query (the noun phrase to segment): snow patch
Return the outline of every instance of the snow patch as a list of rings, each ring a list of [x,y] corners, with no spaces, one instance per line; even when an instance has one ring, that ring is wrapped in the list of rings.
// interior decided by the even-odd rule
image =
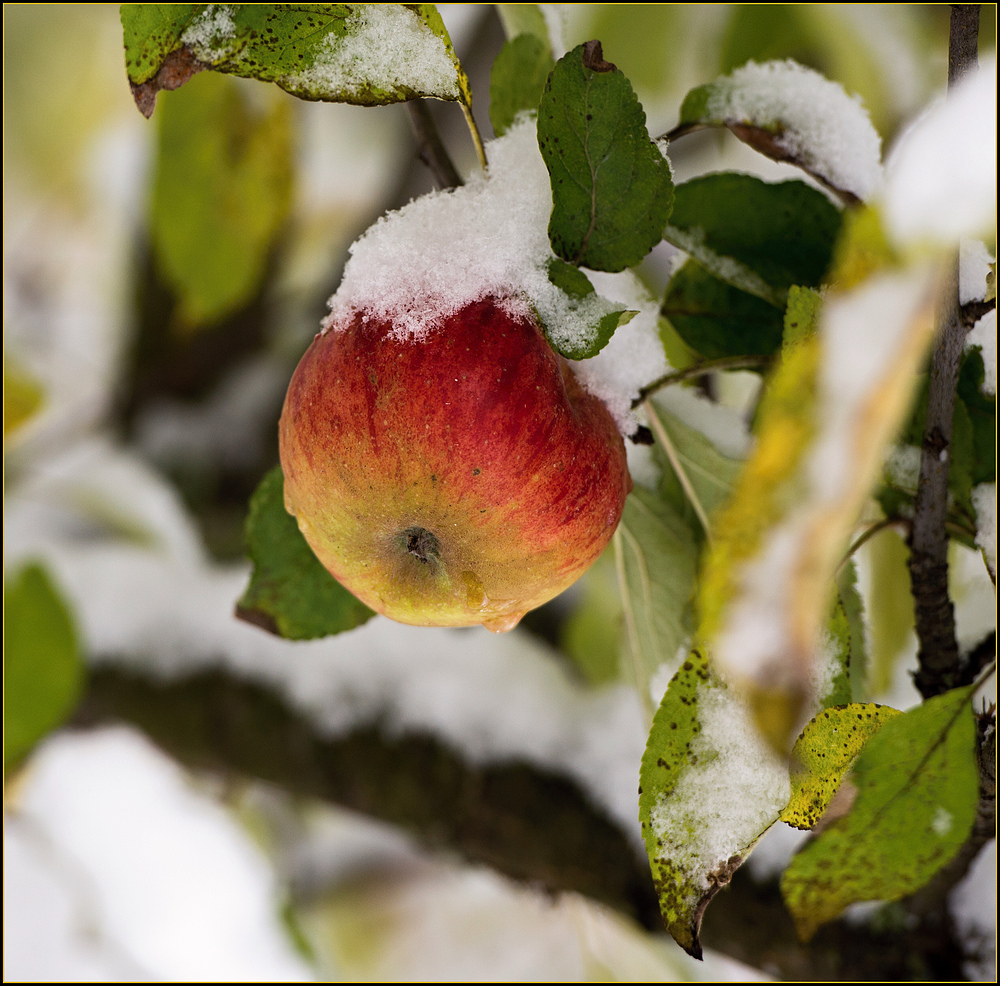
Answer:
[[[980,389],[983,394],[995,398],[996,394],[996,310],[994,309],[984,315],[976,324],[966,337],[965,349],[975,346],[980,346],[984,367],[984,379]]]
[[[975,301],[980,301],[985,298],[987,287],[986,279],[995,260],[983,242],[979,240],[965,238],[960,242],[959,261],[959,301],[962,305]]]
[[[650,821],[657,840],[662,843],[662,854],[682,871],[698,896],[709,888],[708,875],[735,855],[740,855],[774,821],[791,796],[787,767],[766,745],[745,706],[726,688],[703,686],[697,692],[698,719],[702,729],[690,748],[698,761],[683,774],[674,790],[659,797],[651,812]]]
[[[963,237],[975,237],[994,229],[996,210],[996,56],[986,59],[978,72],[963,80],[955,90],[925,113],[899,140],[888,161],[884,204],[887,229],[901,245],[916,245],[926,241],[947,245]]]
[[[752,61],[713,83],[705,114],[708,119],[745,123],[773,132],[780,147],[837,187],[866,200],[877,194],[882,187],[881,140],[871,123],[859,97],[850,97],[842,86],[791,60],[758,64]]]
[[[990,571],[996,577],[996,483],[984,483],[976,486],[972,491],[972,499],[976,514],[977,529],[976,544],[982,551]]]

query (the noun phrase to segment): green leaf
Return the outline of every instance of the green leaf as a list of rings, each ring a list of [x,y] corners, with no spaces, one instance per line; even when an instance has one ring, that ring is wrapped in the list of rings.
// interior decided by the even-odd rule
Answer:
[[[985,372],[980,346],[972,346],[965,355],[961,367],[957,390],[958,396],[968,416],[971,427],[972,458],[969,469],[972,486],[985,482],[994,482],[996,475],[996,420],[995,416],[996,400],[983,394],[982,389]]]
[[[863,700],[867,692],[867,683],[869,663],[868,644],[864,616],[864,603],[857,588],[857,571],[853,557],[843,568],[837,578],[838,597],[847,621],[850,642],[847,666],[849,671],[850,690],[842,700],[832,704],[846,704]]]
[[[672,679],[655,716],[640,770],[639,817],[662,913],[668,931],[688,953],[700,958],[699,930],[704,911],[714,894],[726,884],[759,838],[777,818],[789,795],[786,765],[767,750],[751,722],[747,708],[714,677],[705,658],[694,650]]]
[[[381,105],[425,96],[471,103],[471,90],[435,4],[319,4],[171,5],[124,4],[121,11],[128,75],[138,107],[147,117],[152,114],[158,90],[176,88],[204,68],[273,83],[302,99]]]
[[[975,757],[976,729],[970,701],[973,689],[964,687],[927,700],[923,705],[890,720],[870,738],[856,762],[850,780],[858,791],[849,812],[829,825],[792,860],[782,879],[782,892],[801,937],[807,941],[820,925],[837,917],[848,904],[869,900],[896,900],[919,889],[956,854],[972,829],[978,797],[978,776]]]
[[[780,820],[798,829],[812,829],[826,810],[848,772],[870,738],[886,723],[902,713],[888,706],[858,703],[828,707],[808,723],[794,745],[791,754],[791,799],[781,814]]]
[[[29,564],[4,583],[4,771],[23,758],[37,742],[66,719],[76,704],[82,688],[84,673],[77,636],[68,607],[40,564]]]
[[[830,663],[831,667],[830,681],[826,689],[819,694],[818,698],[821,708],[850,704],[851,698],[851,627],[843,604],[838,596],[834,603],[832,614],[827,626],[828,636],[821,659]]]
[[[521,34],[505,43],[493,64],[490,81],[490,100],[489,114],[496,135],[500,136],[511,126],[517,114],[523,111],[537,111],[546,80],[555,63],[547,43],[532,34]]]
[[[32,418],[44,405],[44,393],[40,384],[27,369],[5,351],[3,355],[3,432],[5,437]]]
[[[246,531],[248,553],[254,566],[249,586],[237,606],[237,616],[288,639],[312,639],[349,630],[367,621],[374,613],[347,591],[324,569],[302,536],[295,520],[285,509],[283,495],[283,476],[279,466],[266,475],[251,499]]]
[[[569,656],[588,683],[596,686],[617,680],[621,677],[623,621],[622,604],[617,585],[613,549],[607,549],[576,584],[582,594],[578,604],[561,627],[559,641],[561,650]]]
[[[673,187],[669,163],[648,136],[644,113],[626,77],[603,58],[599,43],[587,42],[562,57],[550,75],[539,107],[538,142],[550,176],[554,206],[548,230],[554,252],[568,262],[598,270],[617,271],[638,263],[660,241],[672,207]]]
[[[290,105],[278,97],[252,101],[235,81],[208,73],[165,101],[159,116],[159,137],[152,209],[152,239],[165,279],[179,295],[182,328],[188,330],[212,323],[248,303],[259,286],[274,240],[288,216],[291,199],[293,151]]]
[[[650,405],[650,413],[654,414],[669,438],[680,463],[701,505],[709,517],[729,498],[743,462],[724,456],[703,433],[687,425],[655,402]],[[688,498],[667,456],[657,443],[654,447],[654,454],[661,469],[660,494],[685,521],[692,530],[700,536],[701,527]]]
[[[538,4],[495,4],[497,12],[501,20],[507,39],[514,39],[520,35],[529,34],[543,42],[551,56],[551,44],[548,27],[544,14]]]
[[[813,335],[817,328],[822,302],[822,298],[819,293],[809,288],[793,285],[788,289],[788,299],[783,321],[783,333],[782,346],[794,345]]]
[[[690,602],[693,589],[697,552],[696,541],[690,529],[663,498],[651,491],[638,487],[627,497],[622,519],[614,538],[615,556],[619,587],[624,611],[630,673],[643,700],[648,702],[649,681],[663,664],[672,663],[690,635]]]
[[[782,310],[716,278],[699,264],[689,260],[675,274],[668,285],[661,312],[684,342],[704,359],[714,359],[732,356],[773,354],[781,347],[783,323]]]
[[[779,308],[785,307],[788,288],[793,284],[818,286],[828,268],[841,222],[841,215],[824,194],[798,180],[769,184],[753,176],[733,173],[710,174],[681,184],[676,189],[673,211],[663,237],[689,254],[716,277]]]
[[[554,308],[550,305],[540,306],[537,312],[547,339],[554,349],[568,359],[579,360],[593,357],[605,347],[618,327],[627,323],[639,312],[620,308],[617,304],[597,295],[587,276],[579,269],[556,258],[551,258],[548,265],[548,276],[551,283],[566,295],[562,305]]]

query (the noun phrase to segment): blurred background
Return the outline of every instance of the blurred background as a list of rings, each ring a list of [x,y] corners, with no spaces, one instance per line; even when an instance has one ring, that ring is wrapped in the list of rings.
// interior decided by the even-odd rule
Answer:
[[[270,86],[206,72],[160,100],[149,122],[134,107],[126,80],[117,5],[4,5],[4,519],[5,629],[49,662],[45,685],[30,684],[22,717],[5,734],[5,978],[18,980],[323,979],[742,979],[758,974],[714,951],[698,965],[657,933],[634,892],[563,881],[580,892],[552,896],[509,862],[519,835],[477,818],[468,806],[488,787],[497,807],[558,789],[594,827],[616,873],[644,866],[635,818],[635,784],[646,735],[638,702],[619,674],[621,631],[613,573],[600,563],[581,584],[507,635],[404,628],[378,618],[346,635],[296,645],[236,621],[231,614],[248,578],[242,534],[249,495],[277,459],[277,421],[286,384],[338,283],[350,243],[381,214],[435,187],[416,155],[406,110],[303,103]],[[636,87],[654,137],[672,128],[687,90],[751,60],[795,57],[861,96],[885,148],[946,84],[947,5],[555,5],[569,47],[594,37]],[[440,9],[473,85],[477,123],[489,138],[489,70],[505,36],[493,5],[443,4]],[[885,698],[902,708],[916,700],[905,671],[914,649],[907,593],[877,602],[888,617],[872,629]],[[727,134],[703,133],[670,149],[678,180],[721,167],[784,175]],[[995,599],[974,555],[954,559],[960,637],[975,643],[992,623]],[[957,906],[968,933],[992,936],[996,911],[989,860]],[[476,163],[457,104],[431,107],[460,171]],[[897,537],[864,562],[869,596],[893,591],[870,572],[903,571],[906,551]],[[757,878],[772,878],[796,841],[785,829],[760,850]],[[661,293],[670,267],[669,251],[657,249],[640,272]],[[996,5],[983,5],[981,53],[994,45]],[[719,935],[726,952],[761,964],[761,957]]]

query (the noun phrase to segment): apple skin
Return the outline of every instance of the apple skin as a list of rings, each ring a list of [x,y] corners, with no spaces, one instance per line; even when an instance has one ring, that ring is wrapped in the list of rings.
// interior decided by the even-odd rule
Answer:
[[[470,303],[420,341],[394,339],[392,323],[360,314],[316,337],[292,376],[280,421],[279,434],[286,506],[318,558],[337,580],[374,610],[404,624],[443,626],[483,625],[496,632],[510,629],[529,611],[557,595],[582,575],[612,539],[631,486],[623,441],[606,406],[580,386],[568,364],[552,350],[534,319],[509,314],[495,298]]]

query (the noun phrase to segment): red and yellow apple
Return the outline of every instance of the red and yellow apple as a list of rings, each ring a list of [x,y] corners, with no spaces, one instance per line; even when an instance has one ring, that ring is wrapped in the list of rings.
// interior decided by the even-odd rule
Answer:
[[[316,337],[291,379],[280,422],[280,449],[286,505],[317,557],[338,581],[374,610],[404,624],[445,626],[484,625],[495,632],[512,628],[526,612],[568,588],[592,563],[611,540],[631,485],[622,438],[606,406],[580,386],[568,363],[553,351],[533,318],[510,314],[495,298],[468,303],[421,339],[400,338],[390,321],[356,314]]]

